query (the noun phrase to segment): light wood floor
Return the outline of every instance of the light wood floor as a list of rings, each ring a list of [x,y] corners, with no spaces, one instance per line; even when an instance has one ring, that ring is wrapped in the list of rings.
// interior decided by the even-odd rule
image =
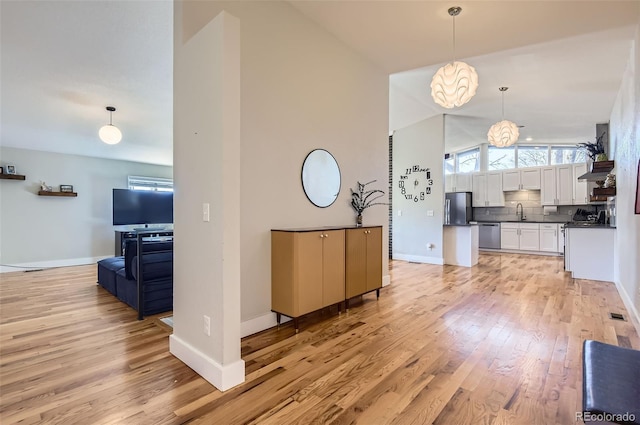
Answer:
[[[630,322],[609,320],[609,312],[627,313],[612,283],[570,279],[564,271],[561,258],[504,254],[484,254],[475,268],[391,262],[392,284],[382,290],[379,302],[372,293],[353,303],[349,312],[338,316],[335,308],[301,319],[299,335],[288,325],[243,339],[242,351],[246,366],[246,383],[222,394],[167,352],[170,329],[154,317],[137,322],[135,312],[96,285],[95,265],[0,275],[0,423],[109,424],[339,424],[573,424],[581,405],[581,344],[585,338],[640,349],[640,340]]]

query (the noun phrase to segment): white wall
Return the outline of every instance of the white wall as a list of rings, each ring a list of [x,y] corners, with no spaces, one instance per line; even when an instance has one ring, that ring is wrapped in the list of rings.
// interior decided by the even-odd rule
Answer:
[[[112,188],[127,188],[127,175],[133,175],[172,178],[172,167],[152,165],[125,161],[102,159],[13,148],[0,147],[0,165],[14,164],[18,173],[26,175],[26,181],[0,180],[0,264],[31,266],[53,266],[92,263],[98,258],[114,255],[114,228],[112,224]],[[42,180],[57,191],[60,184],[71,184],[78,197],[50,197],[36,196]],[[19,269],[3,267],[2,271],[14,271]]]
[[[635,209],[636,188],[638,183],[638,163],[640,157],[640,26],[639,26],[623,81],[610,120],[610,142],[614,160],[617,185],[616,196],[617,222],[615,258],[615,281],[628,309],[635,315],[637,327],[640,320],[640,216],[634,213]]]
[[[393,140],[393,258],[403,260],[437,264],[443,264],[443,215],[444,193],[443,168],[444,146],[444,115],[438,115],[394,132]],[[416,202],[405,198],[399,187],[400,176],[405,174],[406,169],[415,165],[430,169],[433,182],[430,195],[425,195],[425,200]],[[415,175],[409,175],[406,181],[408,192],[412,192],[416,179]],[[423,185],[424,178],[418,178],[419,185]],[[433,216],[428,215],[429,210],[433,212]],[[433,248],[429,249],[428,244],[433,244]]]
[[[377,180],[375,187],[386,191],[388,156],[388,75],[358,55],[285,2],[186,2],[184,6],[184,24],[182,34],[188,39],[221,11],[226,10],[241,21],[241,163],[240,168],[242,304],[243,335],[276,324],[270,309],[270,228],[355,224],[355,212],[351,209],[349,188],[355,187],[357,181]],[[307,200],[300,182],[301,166],[307,154],[315,148],[325,148],[334,155],[340,167],[342,178],[341,192],[336,202],[330,208],[317,208]],[[387,208],[381,206],[368,209],[363,216],[365,224],[384,224],[383,259],[383,274],[388,281],[387,229],[388,225]]]

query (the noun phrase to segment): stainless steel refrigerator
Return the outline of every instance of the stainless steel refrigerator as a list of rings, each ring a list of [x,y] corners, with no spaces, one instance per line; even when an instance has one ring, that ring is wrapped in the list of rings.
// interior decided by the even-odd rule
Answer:
[[[464,225],[469,223],[472,219],[472,192],[456,192],[454,193],[445,193],[444,220],[444,225]]]

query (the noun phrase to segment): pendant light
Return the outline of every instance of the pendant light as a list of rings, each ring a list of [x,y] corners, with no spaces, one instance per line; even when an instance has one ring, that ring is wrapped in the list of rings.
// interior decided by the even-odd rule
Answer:
[[[449,15],[453,17],[453,61],[438,69],[431,82],[431,94],[434,101],[441,106],[448,109],[461,106],[468,102],[476,93],[478,85],[478,76],[474,68],[466,63],[455,60],[455,18],[463,10],[459,7],[452,7],[448,9]]]
[[[502,94],[502,120],[494,124],[489,130],[487,136],[490,144],[497,147],[507,147],[512,145],[517,142],[519,135],[519,130],[517,125],[510,121],[504,119],[504,92],[508,90],[508,87],[500,87],[499,89]]]
[[[107,106],[105,110],[109,111],[110,117],[109,124],[104,126],[100,128],[99,132],[99,136],[101,140],[105,143],[112,145],[116,144],[120,142],[122,138],[122,133],[117,127],[112,124],[112,113],[116,111],[116,108],[112,106]]]

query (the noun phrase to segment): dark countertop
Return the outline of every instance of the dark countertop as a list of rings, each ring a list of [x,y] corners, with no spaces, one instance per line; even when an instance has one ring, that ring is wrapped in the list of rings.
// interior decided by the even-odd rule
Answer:
[[[607,224],[592,223],[586,224],[581,224],[585,222],[580,222],[574,223],[570,222],[563,225],[564,228],[588,229],[611,229],[615,230],[616,228],[615,226],[611,226]]]
[[[479,224],[477,223],[468,223],[466,224],[443,224],[443,227],[467,227],[476,226]]]
[[[560,221],[546,221],[524,220],[511,220],[489,221],[485,221],[477,220],[478,225],[479,224],[486,223],[521,223],[542,224],[564,224],[568,222],[566,220]]]

